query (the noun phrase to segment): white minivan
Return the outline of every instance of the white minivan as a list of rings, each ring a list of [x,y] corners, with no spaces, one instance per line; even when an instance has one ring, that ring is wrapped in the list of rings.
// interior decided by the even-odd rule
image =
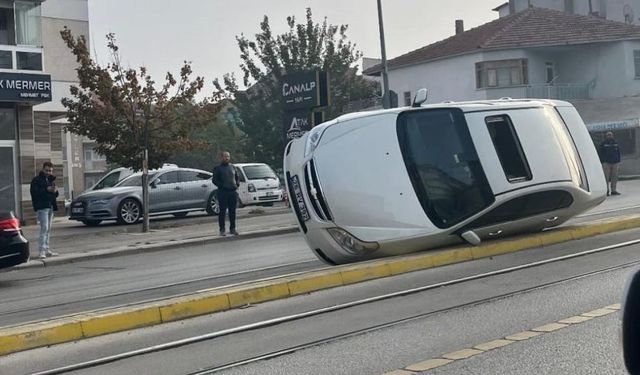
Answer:
[[[274,202],[283,201],[283,191],[280,187],[280,181],[276,174],[269,165],[262,163],[238,163],[233,165],[235,166],[239,181],[238,194],[239,202],[239,206],[256,205],[272,206]]]

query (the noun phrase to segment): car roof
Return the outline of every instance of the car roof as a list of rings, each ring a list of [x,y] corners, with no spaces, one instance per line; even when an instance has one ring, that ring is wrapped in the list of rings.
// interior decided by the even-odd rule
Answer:
[[[174,171],[192,171],[200,173],[205,173],[211,175],[211,172],[199,169],[182,167],[176,167],[174,168],[165,168],[153,170],[149,170],[149,174],[157,174],[169,172]],[[137,176],[142,175],[143,171],[139,171],[132,174],[131,176]]]
[[[264,165],[269,166],[268,164],[264,163],[233,163],[233,165],[238,167],[251,166],[257,166]]]
[[[402,107],[369,111],[356,112],[342,115],[331,121],[327,122],[327,124],[337,123],[365,117],[388,114],[397,114],[403,112],[418,110],[442,108],[458,108],[465,112],[484,111],[489,109],[494,110],[504,110],[531,107],[552,106],[571,106],[571,104],[563,101],[542,99],[523,99],[501,98],[503,99],[489,100],[465,101],[461,102],[447,101],[439,103],[425,104],[418,107]]]

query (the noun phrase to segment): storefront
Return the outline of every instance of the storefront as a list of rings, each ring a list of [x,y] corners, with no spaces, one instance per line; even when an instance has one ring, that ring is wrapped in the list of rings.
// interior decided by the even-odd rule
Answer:
[[[33,216],[24,209],[30,199],[28,186],[36,171],[38,162],[48,160],[51,156],[51,134],[48,116],[45,124],[44,118],[38,119],[34,118],[33,106],[45,102],[51,101],[51,80],[49,75],[38,74],[5,73],[0,71],[0,210],[12,210],[20,217]]]

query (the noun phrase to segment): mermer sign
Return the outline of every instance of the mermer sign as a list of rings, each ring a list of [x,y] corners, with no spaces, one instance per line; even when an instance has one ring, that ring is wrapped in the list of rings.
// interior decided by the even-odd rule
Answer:
[[[1,73],[0,73],[0,101],[36,101],[38,102],[51,101],[51,79],[50,75],[42,74]]]
[[[43,81],[35,81],[19,80],[15,79],[11,80],[7,79],[2,79],[0,82],[0,89],[5,89],[3,88],[20,90],[41,91],[51,91],[51,83]]]

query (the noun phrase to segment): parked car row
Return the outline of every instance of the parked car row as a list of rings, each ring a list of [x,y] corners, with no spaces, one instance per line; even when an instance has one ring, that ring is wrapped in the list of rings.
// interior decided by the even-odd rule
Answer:
[[[69,210],[70,219],[79,221],[89,226],[95,226],[104,221],[116,221],[121,224],[135,224],[143,217],[142,200],[142,173],[123,168],[119,168],[110,172],[92,187],[77,197],[71,202]],[[171,214],[177,217],[184,217],[190,212],[205,211],[210,215],[216,215],[220,212],[217,197],[217,188],[212,181],[212,174],[207,171],[189,168],[181,168],[172,164],[165,164],[161,169],[149,171],[149,211],[151,216]],[[238,189],[239,205],[270,205],[283,199],[283,194],[278,177],[268,165],[259,163],[235,164],[240,184]]]

